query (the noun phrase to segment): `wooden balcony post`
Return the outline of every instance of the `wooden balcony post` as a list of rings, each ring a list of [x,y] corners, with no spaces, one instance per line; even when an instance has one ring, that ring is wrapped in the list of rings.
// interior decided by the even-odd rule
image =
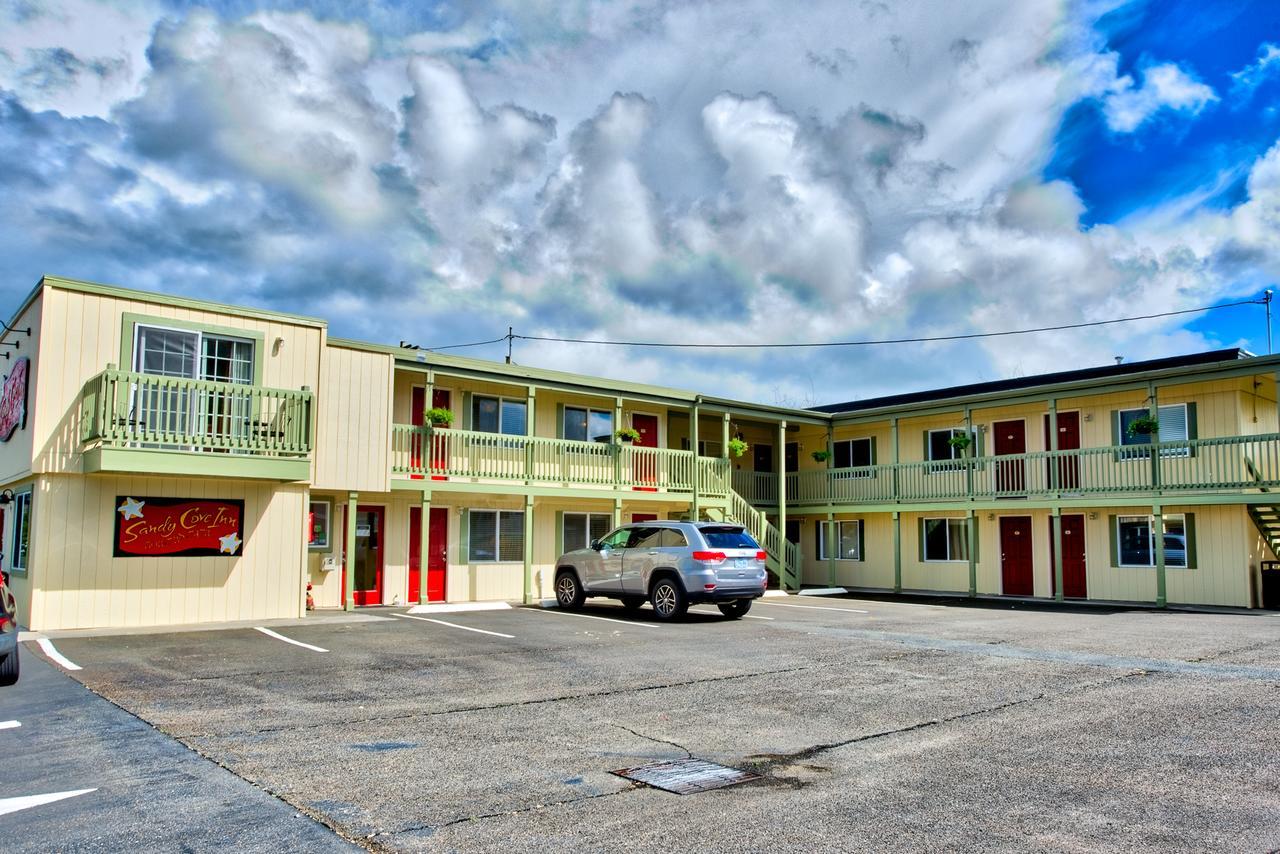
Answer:
[[[1163,608],[1167,607],[1166,566],[1166,558],[1164,544],[1163,510],[1161,504],[1154,504],[1152,510],[1152,537],[1155,549],[1156,591],[1156,607]]]
[[[691,504],[691,517],[694,522],[700,521],[699,493],[700,479],[700,458],[698,450],[699,437],[700,397],[695,399],[690,411],[690,444],[693,457],[693,476]]]
[[[1161,485],[1160,456],[1158,445],[1160,441],[1158,418],[1158,412],[1159,408],[1157,396],[1157,388],[1154,382],[1150,382],[1148,386],[1149,392],[1149,414],[1151,418],[1156,420],[1157,424],[1156,430],[1151,434],[1151,483],[1153,491],[1159,492]]]
[[[967,519],[968,554],[968,569],[969,575],[968,594],[970,598],[976,597],[977,593],[977,522],[973,508],[968,510]]]
[[[730,413],[724,412],[722,418],[722,438],[721,445],[722,453],[721,455],[724,460],[729,460],[730,422]]]
[[[899,465],[900,461],[899,452],[899,425],[898,418],[895,416],[890,419],[891,435],[891,460],[893,465],[892,474],[892,498],[896,502],[899,496]]]
[[[526,440],[524,450],[524,471],[526,484],[530,483],[534,478],[533,442],[529,441],[535,434],[535,416],[536,388],[530,385],[527,390],[526,429]]]
[[[1050,492],[1054,497],[1058,497],[1060,485],[1060,469],[1062,461],[1054,454],[1058,449],[1057,399],[1051,398],[1048,404],[1049,446],[1047,450],[1051,452],[1050,457],[1049,476],[1050,480],[1049,484]],[[1059,578],[1059,592],[1061,591]]]
[[[834,442],[833,427],[829,424],[827,429],[826,444],[827,457],[826,464],[827,471],[824,476],[826,487],[825,491],[826,499],[829,505],[833,503],[834,499],[834,486],[831,471],[835,467],[834,454]]]
[[[786,430],[787,422],[783,420],[778,423],[776,465],[778,483],[778,525],[781,541],[779,549],[780,564],[783,568],[782,577],[779,581],[785,589],[787,541],[786,532],[787,525],[786,480]],[[799,577],[796,581],[796,588],[799,589]]]
[[[532,570],[533,564],[534,534],[534,499],[532,495],[526,495],[525,500],[523,521],[524,531],[523,568],[523,603],[529,605],[533,603]]]
[[[619,490],[622,480],[622,470],[623,444],[616,436],[616,432],[622,428],[622,418],[623,400],[620,396],[615,399],[613,425],[615,436],[611,438],[615,449],[614,470],[614,488]],[[620,517],[621,513],[615,513]]]
[[[901,540],[901,520],[899,511],[892,511],[894,556],[894,593],[902,593],[902,563]]]
[[[428,601],[428,574],[430,537],[429,536],[432,493],[428,490],[424,490],[421,495],[420,504],[421,520],[419,542],[420,560],[419,603],[425,605]]]
[[[356,532],[356,522],[358,499],[358,492],[349,492],[347,505],[345,513],[344,562],[345,583],[343,593],[343,606],[345,611],[352,611],[354,607],[355,544]]]
[[[966,435],[970,440],[965,462],[966,480],[966,495],[968,500],[972,501],[974,497],[974,468],[976,464],[976,442],[973,435],[972,416],[971,407],[967,406],[964,409],[964,427]]]
[[[1053,554],[1053,569],[1055,585],[1054,590],[1054,597],[1056,601],[1062,602],[1065,596],[1064,586],[1062,526],[1061,507],[1055,507],[1051,510]]]

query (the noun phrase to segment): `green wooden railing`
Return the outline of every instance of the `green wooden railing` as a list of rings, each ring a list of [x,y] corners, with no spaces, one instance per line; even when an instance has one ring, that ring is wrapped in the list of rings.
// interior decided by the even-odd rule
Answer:
[[[312,392],[308,390],[282,390],[250,385],[183,379],[109,369],[88,380],[82,390],[80,404],[82,442],[92,446],[165,450],[216,451],[275,457],[308,458],[313,448]]]
[[[468,478],[671,491],[692,492],[696,471],[702,493],[713,496],[723,495],[722,459],[696,458],[690,451],[633,446],[397,424],[392,427],[391,464],[394,475],[414,477]]]
[[[778,500],[777,475],[773,473],[738,470],[734,470],[732,474],[732,489],[754,505],[776,505]]]
[[[1245,490],[1280,486],[1280,433],[1164,442],[1153,445],[1115,446],[960,459],[935,462],[915,462],[801,472],[787,475],[787,502],[794,504],[927,502],[1014,497],[1040,497]]]

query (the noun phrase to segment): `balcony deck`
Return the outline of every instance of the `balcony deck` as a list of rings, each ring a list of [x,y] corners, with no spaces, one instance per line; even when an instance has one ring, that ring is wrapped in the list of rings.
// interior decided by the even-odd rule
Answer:
[[[291,481],[309,479],[313,443],[312,392],[168,377],[109,369],[90,379],[82,389],[80,404],[83,468],[84,472],[153,473],[238,477]]]
[[[786,499],[789,507],[940,504],[1013,499],[1081,502],[1087,500],[1193,495],[1254,494],[1280,487],[1280,433],[1164,442],[1153,445],[1113,446],[936,461],[883,464],[853,468],[813,470],[786,474]],[[777,505],[777,474],[733,472],[734,489],[755,506]]]
[[[694,494],[694,477],[698,476],[698,494],[713,499],[727,496],[728,463],[720,458],[697,457],[690,451],[644,447],[398,424],[392,429],[391,462],[393,480],[430,480],[451,490],[462,484],[519,485],[608,492],[625,490],[640,498],[646,495],[688,498]]]

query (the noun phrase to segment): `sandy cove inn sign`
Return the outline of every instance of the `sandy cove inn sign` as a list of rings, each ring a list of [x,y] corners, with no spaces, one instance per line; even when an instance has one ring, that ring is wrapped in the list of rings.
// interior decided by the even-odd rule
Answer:
[[[243,544],[244,500],[235,499],[194,499],[118,496],[116,500],[114,557],[204,556],[240,556]]]
[[[8,376],[4,380],[3,387],[0,391],[0,442],[7,442],[18,429],[25,428],[27,412],[27,399],[29,368],[30,360],[26,356],[17,360]]]

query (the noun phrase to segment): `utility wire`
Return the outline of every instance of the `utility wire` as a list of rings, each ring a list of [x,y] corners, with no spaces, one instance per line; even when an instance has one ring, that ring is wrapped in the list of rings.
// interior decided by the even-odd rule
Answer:
[[[411,349],[421,349],[427,351],[439,351],[464,348],[479,346],[504,342],[509,340],[510,335],[505,335],[495,339],[484,341],[433,347],[413,348]]]
[[[1004,331],[890,339],[822,342],[768,343],[689,343],[626,341],[512,334],[511,338],[522,340],[566,343],[657,348],[737,349],[765,349],[847,347],[966,340],[1067,330],[1178,316],[1252,304],[1266,304],[1266,299],[1255,299],[1202,307],[1096,321]]]

